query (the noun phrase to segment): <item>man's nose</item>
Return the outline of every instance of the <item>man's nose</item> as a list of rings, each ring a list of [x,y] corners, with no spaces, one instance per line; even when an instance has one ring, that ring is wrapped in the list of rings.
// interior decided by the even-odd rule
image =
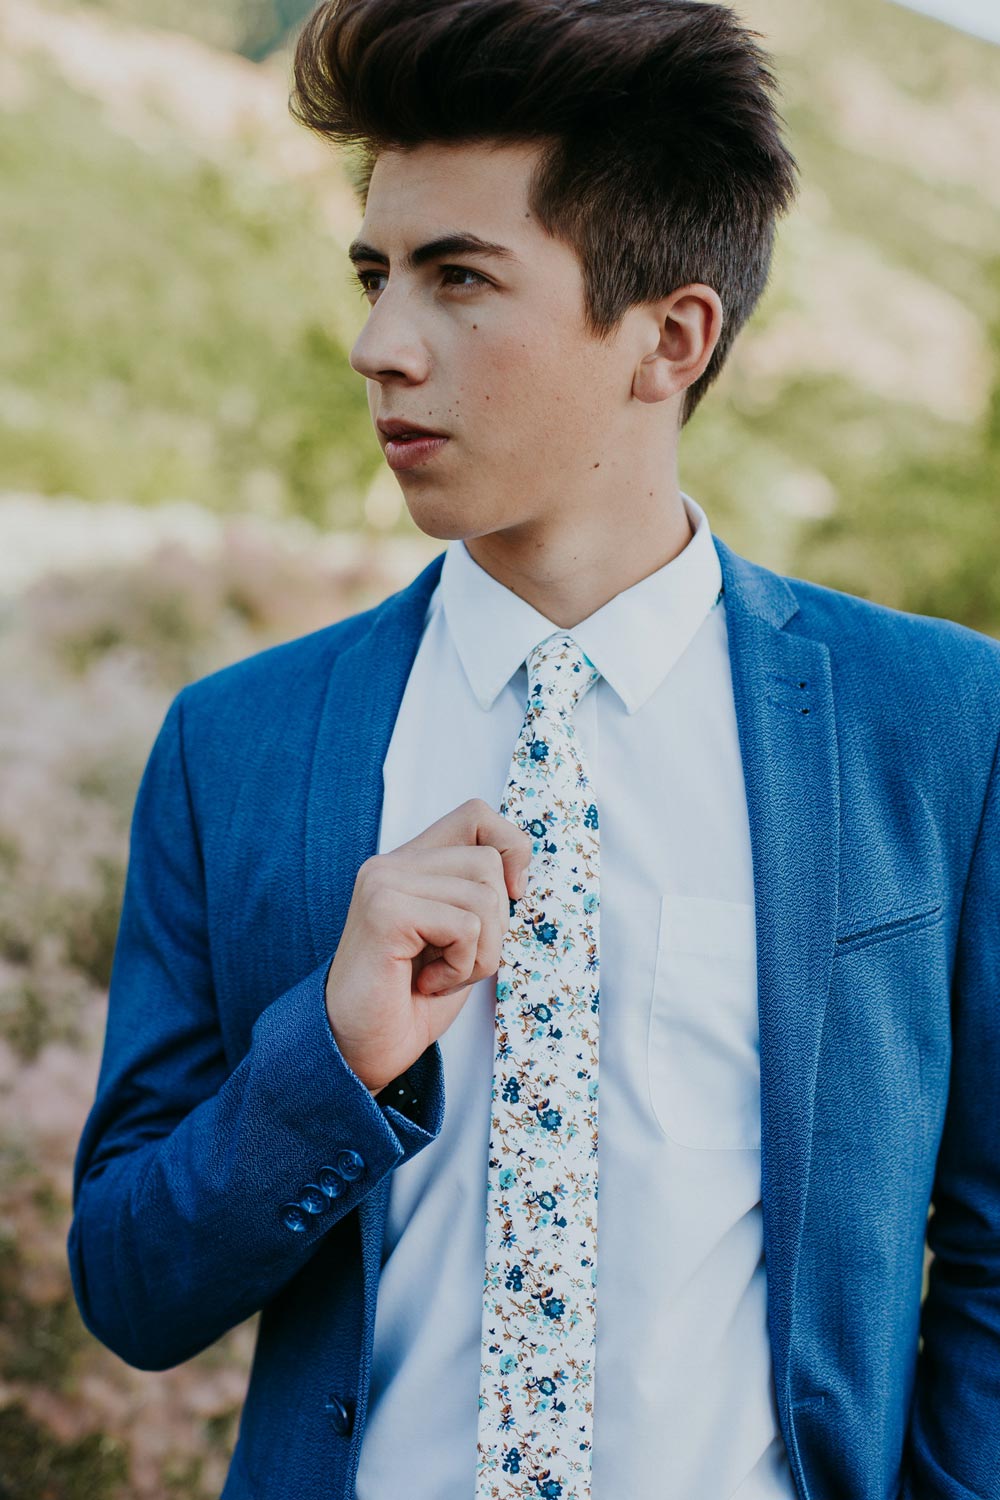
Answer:
[[[411,379],[421,379],[426,372],[427,351],[415,325],[412,313],[406,306],[406,299],[401,296],[390,300],[388,290],[381,292],[356,340],[349,354],[349,363],[356,372],[368,379],[379,380],[395,374],[402,374]]]

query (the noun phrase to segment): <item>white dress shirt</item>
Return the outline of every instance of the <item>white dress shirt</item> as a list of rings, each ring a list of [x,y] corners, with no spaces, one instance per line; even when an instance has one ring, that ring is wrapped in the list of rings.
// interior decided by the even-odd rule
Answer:
[[[760,1175],[759,1050],[751,846],[731,681],[720,565],[704,510],[684,494],[694,536],[676,557],[602,606],[570,631],[602,674],[573,715],[600,809],[601,847],[598,1287],[591,1500],[791,1500],[796,1495],[778,1422],[767,1328]],[[496,975],[479,982],[440,1041],[445,1073],[445,1117],[441,1135],[393,1173],[383,1247],[368,1414],[356,1484],[356,1500],[471,1500],[475,1485]],[[527,654],[558,627],[481,568],[459,538],[449,543],[386,756],[379,854],[398,847],[470,797],[499,808],[528,699]]]

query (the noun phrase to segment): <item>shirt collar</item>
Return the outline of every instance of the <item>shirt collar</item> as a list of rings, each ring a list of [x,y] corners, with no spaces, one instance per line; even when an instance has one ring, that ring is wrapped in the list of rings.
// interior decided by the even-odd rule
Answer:
[[[681,494],[694,534],[679,554],[648,576],[624,590],[569,631],[614,690],[630,715],[648,700],[686,648],[705,618],[720,600],[722,588],[721,567],[704,510],[691,497]],[[487,711],[535,645],[560,628],[476,563],[460,537],[448,542],[437,591],[451,636],[476,700]]]

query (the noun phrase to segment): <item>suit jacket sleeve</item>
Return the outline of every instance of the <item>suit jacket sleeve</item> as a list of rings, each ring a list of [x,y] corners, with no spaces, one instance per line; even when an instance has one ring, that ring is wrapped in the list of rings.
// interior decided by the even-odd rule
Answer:
[[[168,709],[141,778],[131,824],[129,860],[111,978],[104,1048],[96,1095],[76,1152],[68,1258],[76,1302],[89,1332],[138,1369],[166,1369],[190,1358],[265,1305],[300,1270],[325,1235],[387,1175],[439,1134],[444,1116],[443,1083],[431,1048],[407,1073],[421,1102],[401,1113],[371,1094],[340,1054],[326,1011],[325,984],[333,954],[277,997],[263,997],[248,1050],[234,1069],[225,1056],[213,985],[203,866],[184,762],[182,689]],[[323,1172],[340,1161],[348,1173],[321,1212],[300,1214],[305,1229],[290,1228],[284,1213]]]
[[[995,753],[960,916],[952,994],[952,1061],[947,1108],[937,1163],[927,1241],[934,1254],[920,1323],[924,1341],[918,1364],[902,1494],[905,1500],[962,1500],[1000,1496],[1000,767]]]

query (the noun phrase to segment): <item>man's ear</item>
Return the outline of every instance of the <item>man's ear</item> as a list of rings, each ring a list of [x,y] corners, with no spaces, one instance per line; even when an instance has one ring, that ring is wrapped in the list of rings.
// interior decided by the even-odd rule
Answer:
[[[724,317],[721,300],[715,290],[706,284],[696,283],[677,288],[669,297],[648,305],[645,310],[651,323],[650,346],[641,356],[634,373],[632,393],[639,400],[652,402],[670,399],[694,383],[704,371],[719,339]]]

